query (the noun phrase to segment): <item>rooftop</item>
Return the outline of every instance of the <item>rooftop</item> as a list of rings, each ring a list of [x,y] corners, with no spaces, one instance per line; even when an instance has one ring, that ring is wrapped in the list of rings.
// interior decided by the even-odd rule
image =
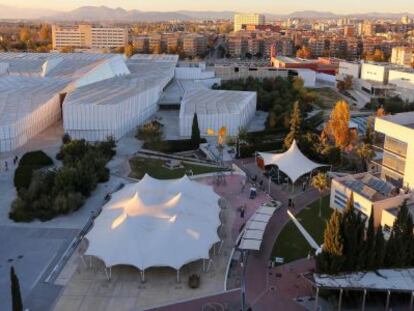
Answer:
[[[397,190],[394,185],[377,177],[376,177],[369,173],[359,173],[361,174],[349,175],[337,178],[336,180],[353,191],[372,201],[379,201],[398,195]]]
[[[243,107],[249,103],[251,99],[256,98],[256,92],[234,91],[213,90],[200,88],[194,88],[196,89],[191,89],[185,92],[181,105],[180,115],[188,114],[192,115],[196,113],[200,115],[205,114],[237,113],[241,111]]]
[[[404,126],[409,128],[414,129],[414,111],[410,112],[408,112],[400,113],[392,115],[387,115],[379,118],[386,121]]]

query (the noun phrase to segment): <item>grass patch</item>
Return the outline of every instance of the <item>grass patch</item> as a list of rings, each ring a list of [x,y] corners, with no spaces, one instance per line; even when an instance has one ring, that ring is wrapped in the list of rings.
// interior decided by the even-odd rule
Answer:
[[[160,179],[172,179],[179,178],[183,176],[190,170],[192,170],[193,174],[196,175],[215,172],[223,170],[217,167],[213,167],[183,163],[182,164],[183,168],[171,170],[163,166],[166,161],[158,159],[145,158],[141,157],[135,157],[130,160],[131,172],[130,177],[141,179],[146,173],[155,178]]]
[[[272,260],[275,256],[280,257],[284,257],[285,263],[307,257],[309,252],[313,253],[313,250],[293,222],[290,220],[282,230],[277,239],[272,251]],[[321,218],[319,215],[319,200],[316,200],[303,210],[296,216],[300,222],[318,244],[322,244],[323,240],[323,236],[326,224],[330,217],[333,210],[329,206],[329,195],[322,198]]]
[[[313,89],[311,90],[319,95],[319,99],[315,104],[322,109],[328,109],[333,107],[336,103],[337,102],[343,99],[339,94],[330,88],[326,87],[327,88]]]

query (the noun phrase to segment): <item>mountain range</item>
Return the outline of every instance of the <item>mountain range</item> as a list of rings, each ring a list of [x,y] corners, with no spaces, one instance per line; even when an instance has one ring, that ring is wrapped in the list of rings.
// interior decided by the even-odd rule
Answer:
[[[202,20],[209,19],[213,20],[220,19],[232,19],[236,12],[230,11],[191,11],[185,10],[170,12],[144,11],[136,10],[126,10],[122,8],[111,8],[104,6],[85,6],[66,12],[58,12],[47,9],[33,9],[19,8],[10,6],[0,5],[0,19],[39,19],[53,21],[85,21],[89,22],[100,21],[117,21],[121,22],[144,21],[152,22],[157,21],[180,20],[184,21],[193,20]],[[265,14],[269,20],[288,18],[329,19],[344,17],[371,18],[399,18],[404,15],[408,15],[414,17],[413,13],[378,13],[378,12],[341,15],[330,12],[308,11],[300,11],[287,14]]]

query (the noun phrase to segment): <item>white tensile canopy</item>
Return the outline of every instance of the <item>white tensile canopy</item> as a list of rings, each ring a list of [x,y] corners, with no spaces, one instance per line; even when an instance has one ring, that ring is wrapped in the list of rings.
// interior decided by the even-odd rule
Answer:
[[[277,165],[279,169],[285,173],[289,177],[293,183],[304,174],[311,172],[316,168],[321,167],[327,165],[316,163],[307,158],[300,150],[295,140],[294,140],[289,148],[286,152],[277,154],[272,153],[260,152],[258,154],[263,160],[265,165]]]
[[[191,180],[186,176],[179,179],[167,180],[158,180],[146,175],[140,182],[127,185],[121,190],[113,194],[111,200],[104,206],[101,214],[96,218],[94,226],[90,232],[86,235],[89,245],[85,255],[92,255],[102,260],[108,268],[117,265],[127,265],[134,266],[143,271],[150,267],[171,267],[178,270],[185,264],[201,259],[209,259],[209,251],[214,244],[220,241],[217,230],[220,225],[218,201],[220,197],[215,193],[211,187]]]

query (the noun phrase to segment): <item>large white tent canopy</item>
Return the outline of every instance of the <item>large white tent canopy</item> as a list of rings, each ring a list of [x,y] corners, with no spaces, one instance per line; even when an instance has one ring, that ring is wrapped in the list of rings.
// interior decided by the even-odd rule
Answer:
[[[289,148],[286,152],[277,154],[272,153],[260,152],[258,154],[263,160],[265,166],[270,165],[277,165],[279,169],[283,172],[290,178],[293,183],[302,176],[307,173],[311,172],[315,169],[326,165],[317,163],[312,161],[305,156],[300,150],[295,140],[294,140]]]
[[[118,192],[114,193],[110,201],[104,206],[101,214],[96,218],[94,226],[90,232],[86,235],[89,245],[85,255],[92,255],[102,260],[107,267],[118,265],[127,265],[134,266],[143,271],[150,267],[171,267],[178,270],[185,264],[201,259],[209,259],[209,251],[214,244],[220,241],[217,230],[220,225],[218,201],[220,197],[213,191],[212,187],[190,180],[187,176],[172,180],[158,180],[146,175],[140,182],[128,185]]]

